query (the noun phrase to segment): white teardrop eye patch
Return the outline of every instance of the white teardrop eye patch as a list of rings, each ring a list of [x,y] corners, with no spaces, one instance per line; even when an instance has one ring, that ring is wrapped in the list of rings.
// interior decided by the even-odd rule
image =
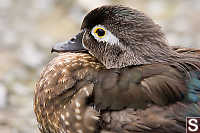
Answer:
[[[98,42],[104,42],[108,43],[112,45],[117,44],[119,44],[119,39],[108,30],[103,26],[101,25],[95,25],[97,26],[93,27],[91,33]]]
[[[97,36],[100,38],[103,38],[106,34],[106,30],[105,29],[101,27],[96,27],[98,28],[94,29],[94,32],[96,35]]]

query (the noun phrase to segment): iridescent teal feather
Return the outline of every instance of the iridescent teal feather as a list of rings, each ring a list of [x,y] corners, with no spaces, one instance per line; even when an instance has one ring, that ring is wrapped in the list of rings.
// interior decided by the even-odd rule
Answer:
[[[191,102],[195,102],[195,103],[200,101],[200,81],[199,76],[200,78],[200,72],[191,72],[191,78],[187,83],[187,87],[189,88],[187,96],[187,100],[189,100]]]

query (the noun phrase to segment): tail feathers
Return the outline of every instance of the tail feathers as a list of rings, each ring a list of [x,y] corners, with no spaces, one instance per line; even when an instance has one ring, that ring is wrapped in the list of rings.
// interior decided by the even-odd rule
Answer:
[[[191,105],[190,106],[187,112],[186,116],[189,117],[200,117],[200,103],[196,103]]]
[[[173,111],[171,112],[173,113],[168,113],[172,115],[171,118],[175,119],[179,124],[184,126],[185,124],[186,117],[200,117],[200,102],[196,103],[183,103],[177,102],[177,103],[171,106]]]

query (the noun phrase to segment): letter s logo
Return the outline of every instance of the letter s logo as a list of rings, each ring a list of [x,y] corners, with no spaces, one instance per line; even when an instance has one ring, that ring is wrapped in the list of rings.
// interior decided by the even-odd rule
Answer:
[[[197,119],[190,119],[188,122],[189,126],[189,128],[188,126],[189,131],[194,132],[198,131],[198,123]]]

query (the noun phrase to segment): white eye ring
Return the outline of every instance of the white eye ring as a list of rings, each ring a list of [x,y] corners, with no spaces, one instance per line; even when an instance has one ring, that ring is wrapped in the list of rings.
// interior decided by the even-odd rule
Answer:
[[[103,26],[101,25],[95,25],[97,26],[93,27],[91,33],[98,42],[104,42],[112,45],[117,44],[119,44],[119,39],[108,30]],[[99,32],[103,32],[101,33],[97,33],[97,30],[102,30]]]
[[[100,38],[103,38],[106,34],[106,30],[105,29],[101,27],[97,27],[94,31],[94,32],[96,35],[97,36]]]

